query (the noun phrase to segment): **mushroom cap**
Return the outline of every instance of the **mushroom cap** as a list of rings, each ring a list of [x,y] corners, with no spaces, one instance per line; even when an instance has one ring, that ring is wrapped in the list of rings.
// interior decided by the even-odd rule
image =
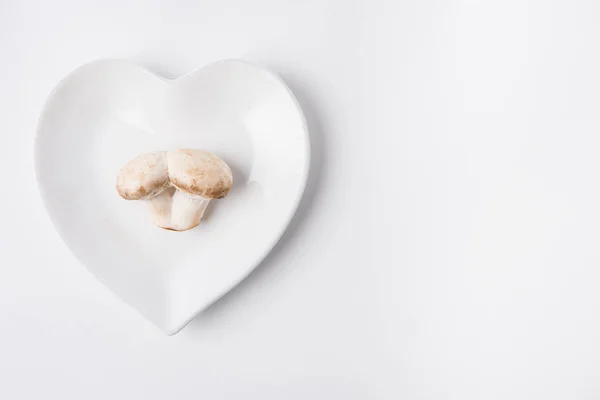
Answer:
[[[152,198],[162,192],[169,184],[169,178],[167,168],[166,152],[153,152],[140,155],[128,162],[121,170],[117,178],[116,188],[120,196],[128,200],[143,200]]]
[[[228,165],[221,159],[208,151],[200,150],[181,149],[179,150],[169,151],[167,155],[168,173],[172,185],[178,189],[190,195],[211,199],[217,199],[225,197],[231,188],[232,184],[232,172]]]

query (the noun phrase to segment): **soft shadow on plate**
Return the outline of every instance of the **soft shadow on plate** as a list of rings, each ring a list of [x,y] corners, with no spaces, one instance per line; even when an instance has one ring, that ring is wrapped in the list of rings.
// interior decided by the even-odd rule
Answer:
[[[228,158],[224,160],[228,165],[232,172],[233,178],[233,182],[231,190],[233,194],[242,189],[248,186],[248,174],[244,172],[244,169],[238,165],[237,161]],[[201,223],[206,223],[211,220],[211,216],[214,213],[215,201],[211,201],[206,209],[202,219]]]
[[[281,238],[272,250],[261,263],[240,283],[233,289],[196,316],[182,333],[188,332],[190,334],[195,335],[204,331],[216,323],[227,308],[239,308],[254,286],[261,280],[274,281],[279,273],[278,269],[282,268],[280,261],[286,254],[286,249],[293,240],[294,236],[298,234],[311,216],[311,212],[317,195],[321,189],[323,175],[326,169],[326,146],[322,124],[313,101],[302,89],[301,84],[288,75],[280,73],[280,75],[292,91],[301,107],[305,117],[310,137],[311,155],[310,170],[307,184],[302,198],[295,214]]]

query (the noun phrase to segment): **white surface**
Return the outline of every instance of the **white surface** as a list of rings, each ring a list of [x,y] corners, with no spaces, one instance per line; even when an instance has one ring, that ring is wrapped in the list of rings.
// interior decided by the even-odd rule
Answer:
[[[600,118],[599,2],[590,0],[536,1],[244,1],[98,2],[9,0],[0,3],[1,91],[1,165],[6,175],[0,254],[0,397],[15,399],[197,398],[216,399],[324,399],[531,400],[597,399],[600,395],[600,296],[599,289],[600,192],[597,185]],[[81,267],[58,237],[44,211],[33,178],[33,135],[42,103],[56,82],[79,64],[102,57],[131,58],[172,78],[215,60],[240,57],[266,65],[282,75],[301,100],[311,132],[313,163],[306,194],[292,225],[273,253],[236,289],[200,316],[178,335],[170,338],[136,315]]]
[[[257,66],[234,60],[213,63],[175,80],[165,80],[130,62],[121,60],[102,60],[83,65],[68,75],[51,94],[42,112],[36,135],[36,175],[48,212],[63,240],[98,279],[168,334],[176,333],[196,315],[245,278],[271,250],[292,218],[306,184],[309,166],[309,140],[304,117],[296,101],[280,78]],[[235,170],[234,185],[226,198],[212,203],[200,226],[186,232],[165,231],[154,226],[147,203],[121,200],[115,187],[117,174],[127,162],[139,154],[180,148],[205,149],[221,156]]]

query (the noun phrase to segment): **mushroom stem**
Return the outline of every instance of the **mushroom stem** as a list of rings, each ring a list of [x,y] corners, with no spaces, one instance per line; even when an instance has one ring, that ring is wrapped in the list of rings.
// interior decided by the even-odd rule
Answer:
[[[162,228],[169,229],[171,224],[171,213],[172,199],[176,189],[172,187],[168,187],[161,192],[147,201],[150,203],[151,213],[153,218],[156,225]]]
[[[184,231],[196,227],[199,223],[210,201],[210,199],[198,196],[191,196],[177,189],[173,196],[172,201],[170,220],[171,221],[170,228],[177,231]]]

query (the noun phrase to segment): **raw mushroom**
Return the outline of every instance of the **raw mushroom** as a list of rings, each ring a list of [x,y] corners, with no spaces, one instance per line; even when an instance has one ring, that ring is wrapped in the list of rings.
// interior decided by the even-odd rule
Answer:
[[[175,150],[167,152],[158,152],[142,154],[127,163],[120,172],[117,178],[117,190],[120,196],[128,200],[147,200],[150,204],[155,224],[162,228],[169,230],[182,231],[191,229],[198,225],[211,199],[217,199],[225,197],[228,193],[232,184],[232,174],[230,169],[224,161],[209,152],[201,150]]]
[[[168,173],[171,184],[177,189],[172,200],[170,229],[180,231],[191,229],[198,225],[211,199],[220,199],[227,195],[232,185],[232,173],[229,167],[222,159],[207,151],[182,149],[167,152]]]
[[[171,200],[174,193],[174,188],[171,188],[167,169],[167,156],[166,152],[154,152],[140,155],[128,162],[121,170],[117,178],[116,189],[120,196],[127,200],[145,200],[150,203],[151,209],[155,224],[163,228],[170,228]]]

